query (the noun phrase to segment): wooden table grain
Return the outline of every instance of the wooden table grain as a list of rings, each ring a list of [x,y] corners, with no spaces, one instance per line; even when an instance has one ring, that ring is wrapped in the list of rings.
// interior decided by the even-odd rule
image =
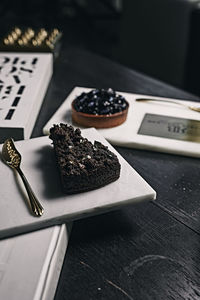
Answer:
[[[169,299],[200,299],[200,199],[199,195],[200,187],[200,159],[175,155],[117,147],[116,148],[120,153],[149,183],[157,192],[157,201],[127,207],[120,210],[78,221],[74,223],[56,293],[55,300],[114,299],[154,300]],[[54,73],[33,133],[33,137],[42,135],[42,129],[48,120],[64,100],[70,91],[76,86],[106,88],[111,87],[116,90],[121,91],[199,101],[197,97],[122,66],[105,58],[71,47],[67,43],[62,46],[60,57],[55,61]]]

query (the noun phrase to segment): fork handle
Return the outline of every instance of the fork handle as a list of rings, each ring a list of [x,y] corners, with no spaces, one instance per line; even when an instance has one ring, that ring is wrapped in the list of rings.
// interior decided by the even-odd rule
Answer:
[[[21,169],[18,167],[16,169],[20,176],[23,182],[30,200],[30,206],[33,214],[37,216],[42,216],[44,209],[36,197],[29,183]]]
[[[161,99],[147,98],[137,98],[136,101],[139,102],[151,101],[160,102],[166,102],[168,103],[181,105],[187,107],[189,107],[185,104],[174,100]]]

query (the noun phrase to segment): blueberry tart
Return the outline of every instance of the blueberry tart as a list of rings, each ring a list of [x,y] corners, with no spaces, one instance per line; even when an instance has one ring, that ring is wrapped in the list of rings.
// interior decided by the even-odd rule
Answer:
[[[121,124],[126,121],[129,105],[125,98],[121,95],[117,93],[110,88],[106,90],[104,89],[94,89],[87,93],[84,92],[80,95],[75,98],[72,103],[72,119],[73,123],[86,127],[105,128],[109,128],[117,126]]]

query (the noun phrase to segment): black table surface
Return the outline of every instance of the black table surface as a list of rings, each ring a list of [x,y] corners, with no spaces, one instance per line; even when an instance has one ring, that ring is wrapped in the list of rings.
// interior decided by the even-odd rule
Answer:
[[[200,201],[199,197],[200,185],[200,159],[147,151],[116,147],[119,152],[128,162],[157,192],[157,200],[128,207],[101,215],[84,219],[74,222],[59,281],[54,300],[67,299],[160,299],[200,299]],[[43,127],[55,111],[61,104],[72,89],[76,86],[106,88],[111,87],[116,90],[121,91],[199,101],[197,97],[153,79],[91,53],[64,45],[58,58],[55,62],[53,76],[34,129],[32,137],[41,136]]]

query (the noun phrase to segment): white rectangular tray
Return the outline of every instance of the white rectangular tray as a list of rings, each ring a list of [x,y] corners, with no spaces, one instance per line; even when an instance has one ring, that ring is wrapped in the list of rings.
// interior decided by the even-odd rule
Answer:
[[[65,224],[61,226],[54,226],[41,230],[6,239],[0,241],[0,299],[12,300],[14,299],[47,300],[53,300],[63,261],[69,237],[69,226],[67,231]]]
[[[110,150],[117,154],[121,165],[121,174],[118,180],[104,187],[88,192],[71,195],[66,195],[62,193],[58,171],[56,166],[53,148],[51,144],[51,140],[46,136],[28,140],[16,142],[16,147],[22,155],[22,168],[38,198],[44,207],[45,212],[43,216],[39,218],[35,217],[30,214],[24,201],[23,194],[19,186],[20,181],[11,168],[1,162],[0,173],[1,180],[0,185],[0,237],[4,237],[45,227],[97,214],[125,205],[142,201],[155,199],[156,193],[149,185],[114,149],[95,129],[82,130],[82,135],[92,141],[97,140],[108,146]]]
[[[198,112],[192,111],[183,106],[171,103],[159,102],[136,102],[136,98],[152,98],[164,100],[176,100],[168,98],[158,97],[130,93],[118,92],[126,98],[130,105],[127,120],[121,125],[116,127],[105,129],[97,129],[111,144],[121,146],[132,148],[149,150],[189,156],[200,157],[200,142],[180,140],[181,139],[176,139],[176,135],[172,138],[158,136],[152,135],[139,134],[138,132],[146,114],[149,114],[159,118],[161,122],[165,122],[165,131],[168,125],[165,119],[169,117],[174,118],[171,122],[175,124],[177,118],[178,118],[180,125],[183,126],[181,118],[189,120],[194,120],[198,122],[200,121],[200,113]],[[79,95],[83,92],[87,92],[91,90],[91,88],[75,87],[63,103],[43,128],[44,135],[48,133],[53,124],[65,123],[72,124],[71,113],[71,103],[75,97]],[[182,104],[194,106],[200,106],[200,103],[188,101],[178,100]],[[188,123],[190,127],[194,125],[189,121]]]

